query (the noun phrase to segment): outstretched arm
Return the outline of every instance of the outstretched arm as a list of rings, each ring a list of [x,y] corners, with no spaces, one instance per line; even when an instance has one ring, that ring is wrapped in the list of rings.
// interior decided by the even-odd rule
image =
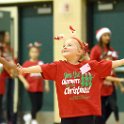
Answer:
[[[124,59],[120,59],[122,60],[118,60],[112,61],[112,68],[114,68],[124,65]]]
[[[111,76],[107,76],[106,79],[106,80],[111,81],[117,83],[124,82],[124,78],[120,78]]]
[[[112,77],[113,76],[108,76],[107,75],[106,80],[114,82],[115,84],[119,84],[117,85],[119,86],[122,93],[124,93],[124,87],[122,83],[124,82],[124,78]]]
[[[25,68],[24,68],[18,64],[17,67],[17,69],[20,74],[27,73],[41,73],[42,71],[41,67],[38,65]]]

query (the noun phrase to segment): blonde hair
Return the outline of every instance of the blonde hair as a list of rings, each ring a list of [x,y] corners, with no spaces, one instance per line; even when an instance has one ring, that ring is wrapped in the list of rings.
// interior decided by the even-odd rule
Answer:
[[[79,59],[79,61],[88,60],[90,60],[89,54],[88,53],[89,49],[88,48],[88,44],[82,41],[81,41],[76,37],[70,37],[73,39],[78,42],[81,48],[84,52]]]

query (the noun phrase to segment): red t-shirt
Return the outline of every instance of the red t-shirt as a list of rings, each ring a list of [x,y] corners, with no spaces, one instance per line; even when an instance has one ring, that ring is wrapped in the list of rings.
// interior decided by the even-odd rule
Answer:
[[[4,69],[3,69],[2,73],[0,75],[0,94],[4,95],[3,94],[5,93],[5,87],[6,89],[5,83],[7,78],[11,78],[8,72]],[[7,60],[9,60],[7,61],[13,60],[13,50],[10,46],[6,46],[5,48],[4,46],[4,52],[3,50],[2,57],[3,57]]]
[[[102,61],[100,60],[104,58],[102,58],[102,53],[108,53],[108,57],[109,55],[109,54],[113,52],[113,59],[116,59],[118,57],[115,52],[113,48],[111,47],[109,51],[106,47],[105,49],[104,47],[103,52],[100,46],[99,45],[95,45],[92,49],[90,55],[90,59],[93,60]],[[107,82],[107,81],[103,79],[101,83],[103,83],[102,89],[101,92],[101,96],[108,96],[112,95],[114,88],[112,82]],[[113,74],[110,75],[113,76]]]
[[[104,80],[103,83],[101,92],[101,96],[108,96],[112,95],[112,92],[113,94],[115,87],[114,89],[114,85],[112,81]],[[111,71],[111,76],[116,77],[115,73],[113,72],[115,71]]]
[[[100,60],[104,58],[102,58],[103,55],[102,54],[106,53],[106,56],[111,56],[112,58],[112,60],[116,60],[118,57],[118,55],[116,51],[115,51],[111,46],[109,50],[107,47],[102,50],[100,46],[99,45],[95,45],[92,49],[90,53],[90,59],[93,60],[102,61]]]
[[[104,80],[102,87],[101,94],[101,96],[108,96],[112,95],[113,91],[114,91],[114,87],[112,82],[110,81]]]
[[[4,95],[5,91],[5,79],[6,79],[4,75],[3,74],[2,72],[0,75],[0,95]]]
[[[9,78],[9,75],[3,67],[3,70],[1,74],[0,75],[0,94],[4,95],[5,94],[6,84],[6,79]]]
[[[24,76],[28,82],[29,83],[29,87],[28,91],[31,92],[43,92],[43,79],[41,73],[30,73],[32,74],[27,73],[29,74],[24,74]],[[23,67],[28,67],[37,65],[41,65],[44,63],[42,61],[38,61],[34,62],[30,61],[26,61],[23,65]]]
[[[96,115],[101,115],[101,99],[100,101],[101,94],[100,96],[101,88],[102,84],[100,83],[102,79],[108,75],[110,75],[112,67],[112,63],[113,62],[104,60],[100,62],[98,62],[94,60],[90,61],[83,61],[79,64],[77,65],[73,65],[65,61],[62,61],[54,62],[50,64],[45,64],[41,66],[42,70],[42,74],[44,78],[45,79],[50,80],[54,80],[56,81],[56,85],[58,100],[60,117],[62,118],[75,117],[81,116]]]
[[[101,57],[100,59],[102,52],[102,50],[99,45],[95,45],[92,49],[90,53],[90,59],[93,60],[101,61]],[[105,50],[106,52],[106,49]]]

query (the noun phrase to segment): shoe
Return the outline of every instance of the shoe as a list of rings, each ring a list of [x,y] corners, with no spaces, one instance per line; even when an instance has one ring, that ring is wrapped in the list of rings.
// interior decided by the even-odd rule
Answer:
[[[31,124],[38,124],[37,120],[33,120],[32,119]]]
[[[30,124],[31,120],[32,119],[31,114],[27,114],[23,116],[23,121],[24,119],[25,124]]]

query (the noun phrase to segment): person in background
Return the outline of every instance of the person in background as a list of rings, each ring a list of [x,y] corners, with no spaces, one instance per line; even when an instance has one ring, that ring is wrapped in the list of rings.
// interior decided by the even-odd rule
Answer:
[[[103,100],[103,114],[104,112],[103,116],[105,121],[105,124],[113,111],[114,114],[116,123],[117,124],[121,123],[119,121],[119,112],[117,103],[117,99],[116,88],[118,85],[120,88],[121,92],[123,92],[122,89],[123,88],[122,83],[124,83],[124,78],[120,78],[116,77],[116,73],[115,75],[114,70],[113,71],[112,69],[111,76],[106,77],[106,78],[103,83],[102,89],[102,93],[101,94],[103,98],[104,102]],[[110,55],[105,55],[103,59],[109,60],[113,60],[114,59],[112,55],[113,54],[108,54]]]
[[[96,124],[105,124],[105,123],[113,110],[113,113],[114,111],[116,123],[119,124],[119,115],[117,103],[116,93],[115,86],[112,82],[117,82],[122,86],[121,84],[122,81],[123,83],[123,79],[119,78],[121,79],[113,78],[115,77],[115,73],[112,69],[111,76],[112,77],[106,77],[105,79],[101,80],[101,83],[103,83],[101,93],[102,109],[102,116],[100,117],[96,117]],[[96,32],[96,38],[98,42],[92,49],[90,54],[90,58],[91,60],[95,60],[100,61],[104,59],[117,60],[118,58],[117,52],[110,46],[111,34],[111,32],[109,28],[104,27],[100,29]],[[122,88],[121,86],[121,90]]]
[[[72,36],[65,40],[63,45],[62,54],[65,59],[65,60],[56,61],[51,63],[33,66],[31,67],[23,67],[18,64],[17,67],[11,63],[7,62],[6,60],[1,57],[0,58],[0,62],[6,67],[12,69],[16,71],[20,74],[29,73],[42,73],[43,78],[49,80],[53,80],[57,82],[55,84],[56,86],[59,109],[59,113],[61,118],[61,124],[94,124],[94,116],[101,115],[101,101],[100,96],[102,83],[100,83],[101,80],[107,76],[109,76],[111,73],[112,68],[116,68],[116,67],[124,65],[124,59],[112,61],[110,60],[103,60],[99,62],[95,60],[81,60],[83,55],[84,56],[87,52],[87,44],[83,42],[75,36]],[[103,69],[98,69],[101,68]]]
[[[49,84],[47,80],[45,80],[45,87],[44,85],[44,81],[42,76],[41,73],[33,73],[29,74],[19,75],[20,80],[21,80],[28,92],[31,103],[31,114],[28,114],[24,115],[23,120],[24,118],[25,124],[30,124],[31,121],[31,124],[38,124],[37,119],[36,121],[36,116],[38,112],[42,108],[43,102],[43,94],[44,90],[48,92],[49,92],[50,88],[49,89]],[[26,60],[23,65],[23,67],[28,67],[38,65],[42,65],[43,63],[43,61],[39,60],[40,52],[40,48],[41,44],[37,42],[34,42],[34,44],[30,43],[28,47],[29,47],[29,60]]]
[[[5,70],[3,66],[4,65],[0,63],[0,124],[3,123],[4,124],[5,123],[5,119],[3,109],[3,103],[2,105],[3,101],[3,97],[5,93]],[[3,40],[1,38],[3,34],[3,32],[0,32],[0,56],[4,56],[2,55],[3,53],[3,46],[1,42]]]
[[[14,71],[10,71],[8,68],[4,68],[4,70],[1,75],[3,76],[1,77],[4,77],[6,83],[5,94],[3,98],[4,111],[6,111],[3,113],[6,113],[6,119],[8,124],[10,123],[12,124],[16,124],[16,113],[14,113],[14,102],[13,104],[14,100],[14,78],[17,76],[15,72]],[[14,64],[15,63],[14,54],[13,48],[11,48],[10,40],[10,36],[9,32],[4,31],[0,32],[2,33],[1,38],[2,52],[2,56],[8,61]]]
[[[76,37],[73,36],[65,40],[63,45],[62,54],[65,58],[66,60],[62,61],[62,60],[58,61],[48,64],[38,65],[30,67],[21,67],[19,64],[17,70],[18,68],[19,73],[42,73],[44,79],[54,80],[56,81],[56,85],[58,98],[59,107],[61,120],[61,124],[90,124],[94,124],[94,116],[97,115],[101,115],[101,106],[100,102],[101,102],[100,98],[101,88],[102,83],[100,83],[101,80],[107,76],[110,75],[112,68],[115,68],[119,66],[124,65],[124,59],[120,60],[112,61],[105,60],[98,62],[94,60],[81,60],[87,51],[86,47],[87,45]],[[102,70],[98,69],[102,67]]]

